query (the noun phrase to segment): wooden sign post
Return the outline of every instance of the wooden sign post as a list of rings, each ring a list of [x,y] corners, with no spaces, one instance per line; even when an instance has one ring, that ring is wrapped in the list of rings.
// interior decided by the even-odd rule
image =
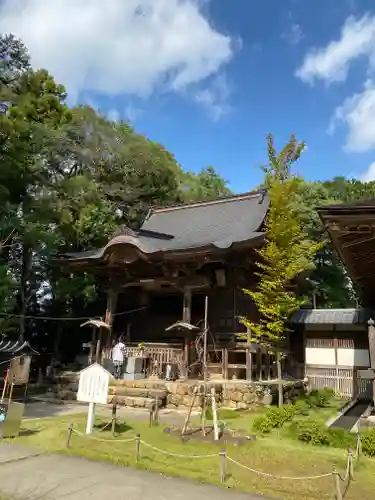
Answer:
[[[369,348],[370,366],[373,372],[375,372],[375,323],[373,319],[368,320],[368,334]],[[372,394],[374,405],[375,403],[375,376],[372,380],[372,390],[373,388]]]
[[[80,372],[77,396],[77,401],[89,403],[88,414],[86,428],[86,434],[91,434],[94,426],[96,404],[107,404],[109,380],[110,380],[111,374],[100,365],[96,363],[94,363]]]

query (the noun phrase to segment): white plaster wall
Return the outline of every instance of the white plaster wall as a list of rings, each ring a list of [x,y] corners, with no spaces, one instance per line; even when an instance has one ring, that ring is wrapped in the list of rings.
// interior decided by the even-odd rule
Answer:
[[[361,349],[339,348],[337,353],[338,361],[338,365],[354,367],[355,366],[368,367],[370,366],[369,357],[369,351],[366,349]]]
[[[369,355],[369,351],[365,349],[337,348],[337,356],[338,366],[356,367],[370,367]],[[335,358],[335,352],[334,348],[305,348],[305,359],[306,365],[316,365],[335,366],[336,363]]]
[[[305,355],[305,359],[306,365],[320,365],[335,366],[335,352],[333,348],[306,348]]]

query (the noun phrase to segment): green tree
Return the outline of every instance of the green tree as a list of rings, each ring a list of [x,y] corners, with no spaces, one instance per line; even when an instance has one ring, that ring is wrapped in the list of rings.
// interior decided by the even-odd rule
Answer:
[[[265,177],[265,185],[267,189],[270,205],[265,224],[266,236],[264,245],[258,250],[258,259],[257,263],[259,279],[256,290],[243,290],[253,300],[260,314],[260,322],[255,322],[247,318],[241,318],[250,333],[250,339],[246,333],[247,340],[265,345],[269,350],[278,353],[286,331],[286,322],[291,313],[300,308],[304,302],[304,298],[299,298],[296,293],[296,279],[314,267],[314,255],[322,247],[322,243],[312,241],[304,228],[295,201],[301,181],[292,174],[292,166],[299,158],[304,148],[304,143],[299,143],[296,138],[292,135],[290,140],[280,152],[276,152],[272,136],[268,136],[268,166],[264,167]]]
[[[220,176],[212,166],[206,168],[201,170],[197,175],[190,172],[181,172],[180,177],[179,186],[182,200],[185,202],[201,201],[220,198],[222,197],[229,196],[231,192],[227,185],[229,183]]]

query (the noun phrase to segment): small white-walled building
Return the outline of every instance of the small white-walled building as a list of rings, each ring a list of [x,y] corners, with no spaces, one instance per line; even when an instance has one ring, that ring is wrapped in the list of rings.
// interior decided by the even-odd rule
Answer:
[[[361,397],[371,399],[371,381],[357,379],[357,373],[359,369],[365,369],[370,367],[370,362],[368,338],[368,320],[375,315],[372,311],[361,309],[301,309],[294,314],[290,320],[293,330],[290,337],[293,352],[304,364],[305,375],[309,380],[310,386],[314,389],[321,389],[327,387],[334,389],[338,394],[344,397]]]

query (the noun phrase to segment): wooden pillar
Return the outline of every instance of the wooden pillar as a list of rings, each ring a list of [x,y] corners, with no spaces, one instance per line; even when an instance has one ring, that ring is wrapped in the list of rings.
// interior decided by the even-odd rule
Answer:
[[[192,296],[192,292],[191,288],[187,287],[184,289],[183,310],[183,315],[182,320],[187,323],[191,323],[191,308]]]
[[[183,307],[183,311],[182,320],[187,323],[191,323],[191,311],[192,295],[192,291],[190,287],[184,287]],[[188,378],[189,354],[189,345],[188,338],[185,337],[184,348],[184,365],[183,370],[182,377]]]
[[[89,352],[89,358],[88,360],[89,364],[92,364],[93,362],[95,346],[96,333],[96,329],[93,325],[92,330],[92,334],[90,347]]]
[[[105,317],[105,321],[108,325],[112,326],[113,320],[113,316],[115,313],[117,303],[118,293],[113,291],[114,290],[111,290],[107,292],[107,305]]]
[[[262,353],[259,345],[257,345],[256,358],[256,368],[257,376],[259,381],[262,381],[262,356],[263,358]]]
[[[335,361],[335,389],[336,395],[339,395],[340,390],[339,383],[339,373],[338,354],[338,340],[336,336],[336,334],[333,340],[334,349]]]
[[[252,380],[252,350],[250,349],[246,349],[246,378],[249,382],[250,381]]]
[[[101,363],[101,359],[102,341],[102,328],[99,328],[98,330],[98,334],[97,339],[95,361],[100,364]]]
[[[369,349],[370,365],[373,370],[375,370],[375,323],[373,319],[369,319],[368,324],[368,335]],[[373,380],[372,383],[372,394],[374,405],[375,403],[375,380]]]
[[[282,408],[283,402],[283,392],[282,373],[282,369],[280,352],[278,351],[277,350],[276,355],[277,370],[278,386],[278,406]]]
[[[107,304],[105,316],[105,323],[112,327],[113,322],[113,315],[115,314],[116,308],[117,303],[118,293],[110,289],[107,293]],[[109,350],[111,349],[112,335],[112,329],[110,331],[106,332],[107,336],[106,342],[103,342]]]
[[[223,360],[223,378],[226,380],[228,380],[228,349],[225,347],[222,352]]]

